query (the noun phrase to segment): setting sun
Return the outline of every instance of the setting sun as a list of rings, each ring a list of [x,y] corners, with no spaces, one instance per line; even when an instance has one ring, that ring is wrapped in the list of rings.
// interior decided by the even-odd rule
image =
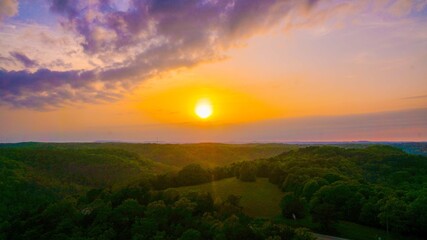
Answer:
[[[205,99],[200,101],[196,104],[195,111],[196,115],[201,118],[204,119],[205,119],[211,116],[213,111],[212,108],[211,103],[207,100]]]

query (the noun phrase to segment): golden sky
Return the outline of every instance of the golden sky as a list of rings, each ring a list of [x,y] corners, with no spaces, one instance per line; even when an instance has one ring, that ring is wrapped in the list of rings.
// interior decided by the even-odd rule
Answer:
[[[43,11],[49,11],[50,17],[42,17],[25,9],[31,7],[31,3],[19,3],[20,7],[15,16],[0,16],[3,22],[0,26],[0,118],[0,142],[27,141],[94,141],[98,140],[187,142],[208,141],[272,141],[427,140],[427,109],[427,18],[426,1],[361,1],[357,3],[346,1],[320,1],[311,7],[296,1],[284,1],[288,5],[252,0],[242,4],[214,6],[225,11],[236,11],[235,15],[230,14],[230,19],[240,18],[234,22],[217,22],[210,18],[200,19],[200,23],[216,31],[215,40],[203,40],[204,33],[194,29],[199,26],[189,13],[180,8],[160,9],[169,17],[181,10],[184,18],[174,24],[163,19],[158,19],[154,12],[151,21],[159,21],[155,37],[147,37],[144,29],[137,33],[133,43],[127,43],[109,27],[93,25],[93,35],[84,35],[72,21],[66,30],[58,24],[67,19],[47,3]],[[199,101],[209,101],[213,111],[208,118],[202,119],[196,115],[195,108]],[[250,12],[252,6],[265,9],[268,19]],[[100,12],[83,15],[88,19],[100,17],[107,13]],[[133,6],[116,4],[116,8],[123,11]],[[121,44],[119,50],[110,48],[114,44]],[[155,45],[167,38],[167,44]],[[255,14],[251,19],[241,14]],[[337,122],[337,129],[333,130],[332,122]],[[195,6],[182,6],[190,9]],[[206,10],[205,14],[214,14]]]

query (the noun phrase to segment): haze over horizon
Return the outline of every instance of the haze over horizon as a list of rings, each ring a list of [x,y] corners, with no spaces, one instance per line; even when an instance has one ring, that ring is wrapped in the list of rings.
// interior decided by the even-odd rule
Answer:
[[[225,1],[205,0],[106,0],[83,1],[55,0],[1,0],[0,6],[0,142],[46,141],[51,142],[117,141],[142,142],[222,142],[399,141],[427,141],[427,0],[372,0],[360,1],[338,0],[229,0]]]

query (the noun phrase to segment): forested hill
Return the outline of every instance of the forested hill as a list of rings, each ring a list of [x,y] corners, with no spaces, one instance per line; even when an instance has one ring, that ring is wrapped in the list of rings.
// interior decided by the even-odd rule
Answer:
[[[251,160],[273,156],[296,147],[282,144],[216,144],[212,143],[198,144],[142,144],[120,143],[44,143],[28,142],[30,143],[0,144],[0,218],[30,207],[34,207],[66,196],[83,193],[91,188],[117,188],[138,182],[152,177],[157,174],[179,170],[183,166],[193,163],[199,164],[205,167],[212,167],[224,165],[237,161]]]
[[[349,180],[364,182],[386,184],[395,187],[403,187],[407,184],[411,187],[416,187],[427,183],[425,177],[427,177],[427,157],[408,154],[400,149],[388,146],[375,145],[366,148],[356,149],[348,149],[324,146],[325,147],[312,147],[302,148],[296,151],[285,152],[268,160],[276,163],[286,169],[287,175],[295,176],[297,178],[310,178],[322,176],[326,176],[338,179]]]
[[[238,197],[232,197],[215,204],[212,196],[206,195],[181,196],[177,193],[165,193],[163,189],[199,184],[234,177],[246,182],[256,181],[258,177],[266,178],[285,193],[281,203],[283,218],[300,219],[315,231],[333,232],[336,221],[346,221],[389,231],[400,236],[427,236],[427,157],[409,154],[397,147],[374,145],[357,148],[322,146],[300,148],[281,144],[247,144],[239,145],[213,144],[165,145],[104,143],[100,144],[50,144],[30,143],[24,144],[1,145],[0,153],[0,236],[8,236],[12,239],[96,239],[99,235],[107,239],[190,239],[235,239],[264,239],[281,235],[284,239],[312,239],[305,230],[291,230],[280,222],[267,222],[249,218],[241,210]],[[206,159],[210,159],[212,163],[206,165]],[[232,234],[230,238],[223,237]]]
[[[292,213],[302,218],[307,214],[324,229],[333,228],[332,224],[338,220],[344,220],[383,229],[396,233],[423,236],[427,236],[427,157],[408,154],[400,149],[388,146],[378,146],[374,145],[363,149],[347,149],[327,146],[302,148],[296,151],[287,152],[267,160],[256,161],[257,174],[270,177],[270,181],[278,185],[287,195],[282,202],[283,214],[287,217],[292,217]]]
[[[334,223],[342,220],[389,231],[393,234],[427,236],[427,157],[419,155],[411,155],[400,149],[390,146],[372,145],[363,148],[349,148],[326,146],[312,146],[286,152],[274,157],[252,161],[239,162],[231,165],[210,170],[205,170],[195,166],[186,167],[176,174],[159,175],[152,185],[160,190],[171,186],[192,185],[210,181],[212,174],[214,179],[220,179],[234,177],[247,182],[255,181],[259,177],[267,178],[285,193],[282,203],[282,213],[285,218],[301,220],[305,227],[317,226],[314,231],[334,232]],[[408,239],[400,236],[392,239]]]

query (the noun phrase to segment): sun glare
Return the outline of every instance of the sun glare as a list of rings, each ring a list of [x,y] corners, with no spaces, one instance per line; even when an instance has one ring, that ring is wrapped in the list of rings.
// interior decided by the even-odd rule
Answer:
[[[208,100],[205,99],[200,101],[196,104],[195,111],[196,115],[200,118],[205,119],[209,118],[212,114],[213,110],[211,104]]]

